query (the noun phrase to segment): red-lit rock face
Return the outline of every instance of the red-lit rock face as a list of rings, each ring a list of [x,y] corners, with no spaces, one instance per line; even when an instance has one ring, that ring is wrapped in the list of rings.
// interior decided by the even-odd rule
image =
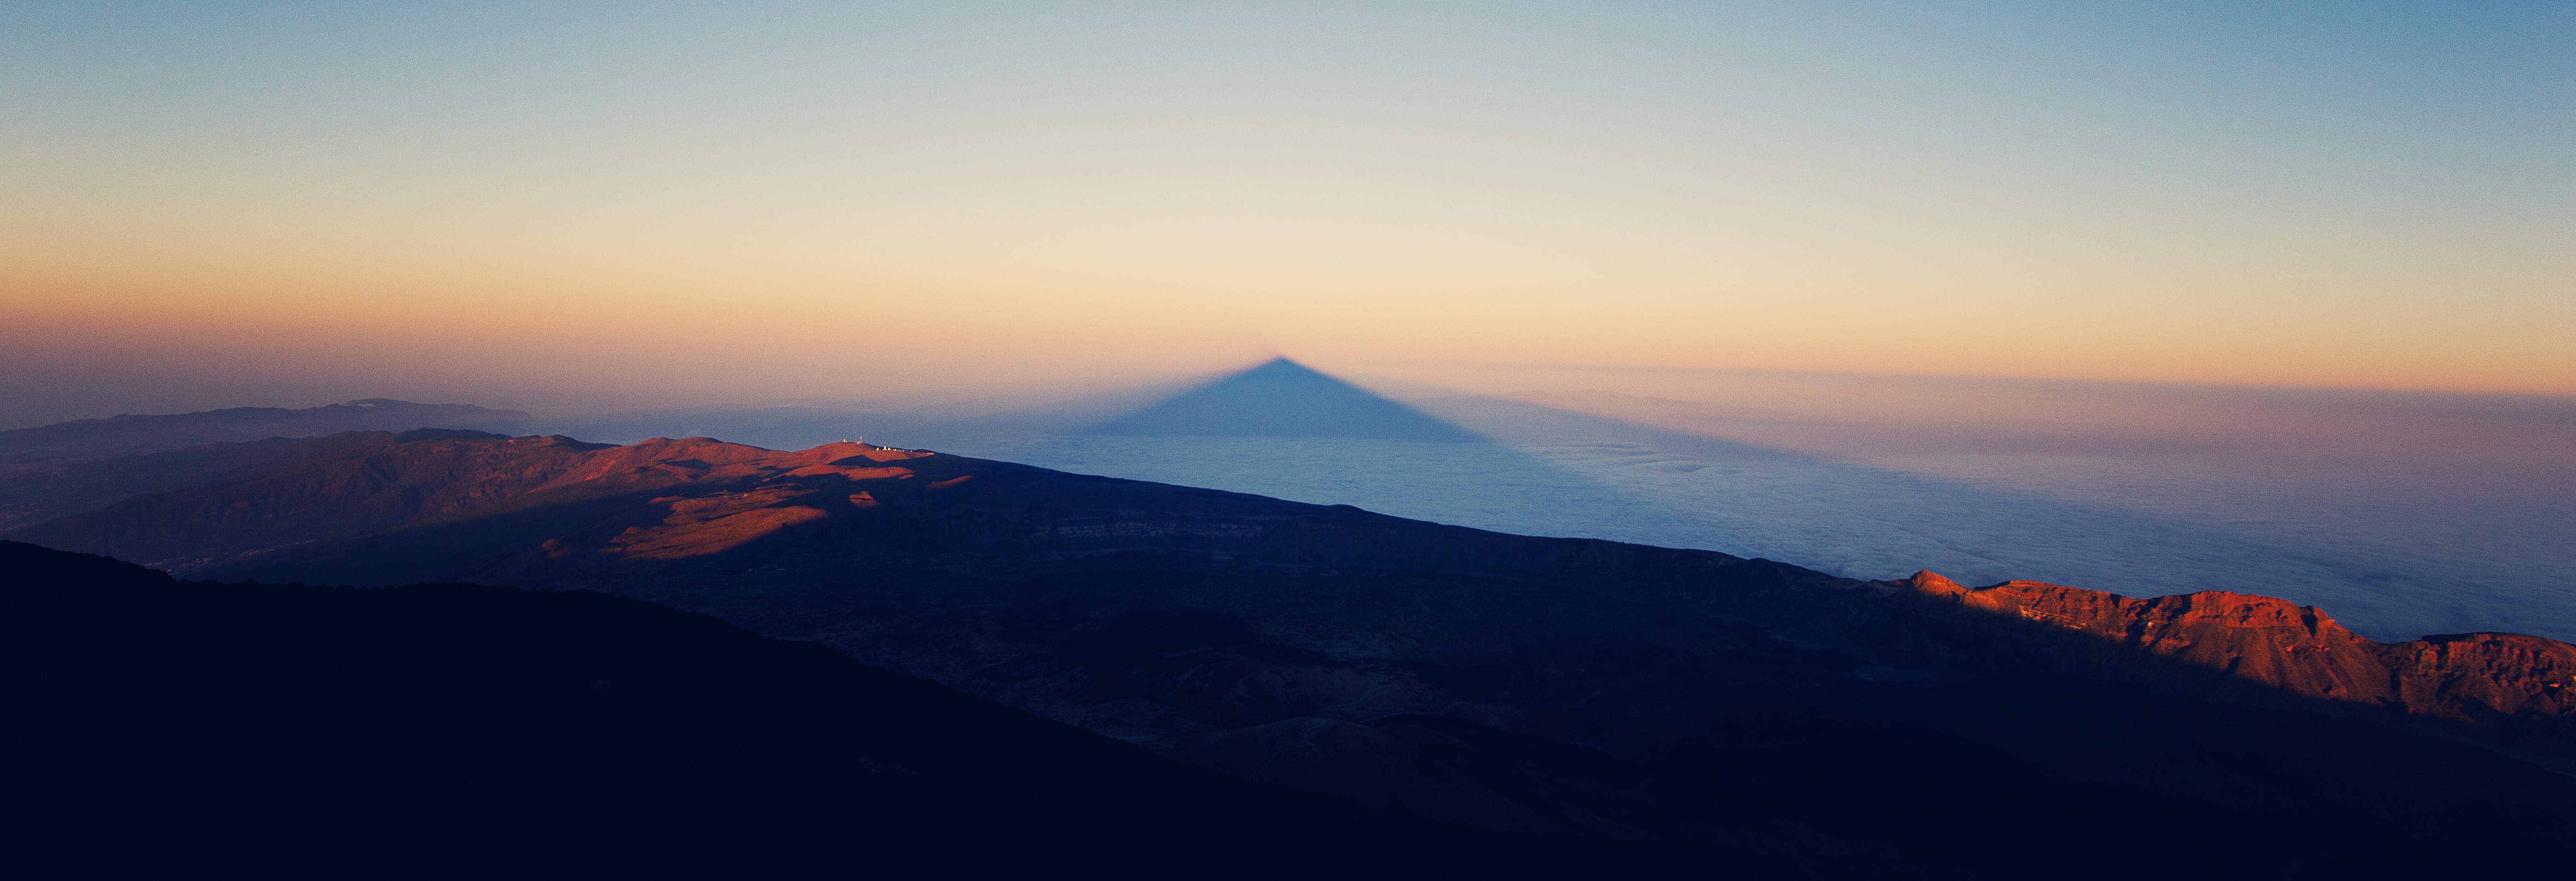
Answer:
[[[881,465],[931,455],[850,442],[828,444],[801,451],[779,451],[703,438],[674,440],[658,438],[631,445],[596,450],[539,489],[547,489],[635,475],[658,474],[677,481],[691,482],[790,477],[839,476],[861,479],[908,476],[906,469]]]
[[[1903,599],[1924,607],[1924,614],[1952,624],[2000,631],[2009,620],[2034,621],[2084,638],[2050,645],[2050,656],[2071,670],[2140,676],[2171,675],[2174,668],[2149,659],[2169,660],[2274,689],[2286,695],[2397,709],[2416,716],[2482,724],[2516,718],[2576,717],[2576,646],[2539,637],[2490,633],[2438,636],[2387,645],[2340,627],[2321,610],[2275,598],[2216,591],[2142,599],[2033,581],[2012,581],[1985,588],[1968,588],[1927,570],[1902,583]]]
[[[696,437],[683,440],[656,439],[597,451],[536,491],[575,489],[585,484],[635,482],[667,487],[672,492],[647,503],[667,506],[667,513],[654,523],[631,526],[602,542],[594,542],[589,550],[626,559],[672,561],[726,552],[789,527],[821,520],[848,509],[873,507],[878,503],[870,490],[849,491],[854,487],[915,479],[914,470],[891,464],[931,454],[842,442],[790,453]]]
[[[565,537],[552,538],[545,554],[558,560],[588,549],[663,561],[725,550],[781,528],[819,518],[826,509],[851,507],[867,486],[914,477],[901,463],[930,454],[843,442],[790,453],[702,438],[655,439],[627,446],[594,445],[553,437],[473,437],[399,441],[385,433],[355,433],[314,440],[264,479],[161,494],[44,524],[20,537],[52,546],[106,554],[184,572],[234,563],[275,550],[444,519],[479,516],[501,501],[524,504],[587,494],[660,490],[651,504],[671,506],[659,523],[641,525],[610,541],[584,543]],[[840,488],[838,506],[798,501],[825,484]]]

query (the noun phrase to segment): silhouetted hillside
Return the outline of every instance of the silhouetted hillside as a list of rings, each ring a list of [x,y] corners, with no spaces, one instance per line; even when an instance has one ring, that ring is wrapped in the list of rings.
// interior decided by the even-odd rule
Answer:
[[[713,619],[604,595],[448,585],[375,590],[186,582],[117,561],[0,541],[0,645],[13,724],[9,799],[21,810],[12,864],[82,875],[712,875],[1261,877],[1648,872],[1668,856],[1651,847],[1516,838],[1402,822],[1320,799],[1222,780],[1132,747],[909,677],[872,669],[826,647],[764,639]],[[1762,860],[1734,855],[1717,868],[1747,877],[1777,876]]]

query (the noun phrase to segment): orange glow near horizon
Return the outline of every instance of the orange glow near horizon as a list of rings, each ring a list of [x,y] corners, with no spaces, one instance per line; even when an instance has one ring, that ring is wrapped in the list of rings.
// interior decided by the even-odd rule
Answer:
[[[2554,395],[2576,394],[2576,363],[2559,343],[2567,323],[2396,309],[2368,316],[2308,302],[2165,310],[2115,303],[2091,306],[1994,297],[1972,306],[1950,298],[1907,299],[1867,290],[1784,298],[1576,295],[1527,291],[1505,294],[1373,290],[1317,278],[1313,294],[1275,277],[1241,297],[1196,297],[1102,284],[1087,293],[1031,280],[964,285],[923,266],[891,282],[858,277],[834,287],[805,281],[692,289],[678,266],[656,281],[572,287],[387,272],[401,283],[373,286],[359,270],[337,279],[228,279],[214,270],[92,283],[18,275],[0,285],[0,302],[15,318],[0,339],[17,352],[84,352],[107,359],[153,353],[256,353],[277,372],[344,371],[437,372],[462,390],[512,377],[513,365],[552,365],[574,396],[645,384],[689,402],[876,397],[881,391],[848,388],[842,372],[885,375],[934,393],[1066,381],[1114,381],[1223,369],[1277,350],[1323,366],[1356,365],[1391,375],[1430,375],[1408,363],[1740,370],[2395,389]]]
[[[114,383],[0,400],[0,422],[147,405],[109,390],[194,383],[190,407],[410,393],[542,409],[966,395],[1137,382],[1221,370],[1273,353],[1423,381],[1462,365],[1816,372],[2575,395],[2576,163],[2567,162],[2576,66],[2546,35],[2568,16],[2544,11],[2212,42],[2195,14],[1883,10],[1872,17],[1759,4],[1729,11],[1628,10],[1624,17],[1450,17],[1394,10],[1056,11],[1000,20],[959,12],[587,13],[0,13],[0,111],[14,131],[0,146],[0,360],[58,383],[123,370]]]

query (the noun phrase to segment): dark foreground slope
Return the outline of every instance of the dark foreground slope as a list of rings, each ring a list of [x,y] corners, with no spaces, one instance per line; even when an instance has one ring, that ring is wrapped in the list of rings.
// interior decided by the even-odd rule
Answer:
[[[450,437],[358,443],[299,476],[140,499],[25,534],[229,561],[202,571],[228,577],[386,584],[436,579],[610,591],[709,614],[771,636],[802,639],[1229,774],[1419,818],[1487,828],[1787,852],[1812,874],[1841,877],[2313,877],[2335,873],[2554,871],[2563,857],[2536,845],[2576,820],[2576,786],[2536,765],[2576,758],[2576,646],[2513,634],[2465,634],[2383,645],[2349,633],[2320,611],[2262,597],[2214,592],[2146,599],[2022,582],[1972,590],[1925,572],[1907,581],[1861,581],[1716,553],[1489,533],[1321,506],[850,443],[784,453],[701,439],[579,450],[539,439]],[[332,521],[340,511],[394,515],[394,526],[300,545],[273,524]],[[328,475],[411,474],[348,497]],[[396,517],[406,495],[453,499]]]
[[[909,677],[871,669],[825,647],[765,639],[711,619],[611,596],[450,585],[371,590],[182,582],[118,561],[0,541],[0,639],[15,746],[7,761],[13,864],[81,874],[259,875],[804,874],[868,877],[987,877],[1037,872],[1159,877],[1654,873],[1676,861],[1651,845],[1576,842],[1435,828],[1183,768],[1139,749]],[[1730,876],[1779,877],[1776,864],[1730,853],[1702,866]]]

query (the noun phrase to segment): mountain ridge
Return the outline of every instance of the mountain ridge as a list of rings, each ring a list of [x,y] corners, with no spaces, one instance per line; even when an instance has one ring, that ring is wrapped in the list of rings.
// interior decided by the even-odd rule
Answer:
[[[222,526],[247,521],[265,530],[220,549],[249,560],[291,533],[328,542],[447,515],[472,517],[481,505],[547,494],[651,493],[634,515],[592,538],[544,536],[490,559],[482,578],[549,579],[587,567],[653,566],[716,556],[829,520],[881,515],[1006,480],[1117,482],[949,455],[844,442],[789,453],[696,437],[605,447],[556,438],[346,436],[307,458],[316,463],[284,488],[312,494],[302,504],[258,482],[144,498],[11,534],[16,538],[218,574],[255,574],[259,565],[167,556],[174,548],[228,540]],[[1876,631],[1937,621],[1971,640],[1994,620],[2032,621],[2078,639],[2061,643],[2018,636],[2014,649],[2064,670],[2117,676],[2130,653],[2163,657],[2308,699],[2400,707],[2412,717],[2509,726],[2512,720],[2565,720],[2575,713],[2576,647],[2539,637],[2481,632],[2383,644],[2343,629],[2321,611],[2274,598],[2217,592],[2142,599],[2027,580],[1972,589],[1926,571],[1904,580],[1864,582],[1788,567],[1789,588],[1713,594],[1694,600],[1736,614],[1795,620],[1781,629],[1818,643],[1851,633],[1877,634],[1873,654],[1906,659],[1938,657],[1945,649],[1911,649],[1908,638]],[[1348,520],[1330,509],[1231,493],[1183,498],[1259,499],[1273,509],[1251,517],[1121,517],[1033,523],[1024,538],[1046,543],[1153,540],[1216,544],[1283,537],[1304,517]],[[1436,526],[1489,544],[1538,543],[1554,547],[1644,548],[1574,539],[1533,539]],[[1765,564],[1707,551],[1607,551],[1594,557],[1704,559],[1717,566]],[[128,523],[129,533],[81,527]],[[1411,523],[1378,515],[1365,515],[1370,522]]]
[[[1232,774],[1445,821],[1560,834],[1699,837],[1733,846],[1770,847],[1849,814],[1825,801],[1754,839],[1711,830],[1710,810],[1752,829],[1773,822],[1671,787],[1675,769],[1708,766],[1707,750],[1769,749],[1865,723],[1914,725],[1998,752],[1993,773],[2035,781],[2013,784],[2016,812],[2080,787],[2111,787],[2136,806],[2190,800],[2203,784],[2280,793],[2472,785],[2539,799],[2531,816],[2576,815],[2535,762],[2561,768],[2576,749],[2566,686],[2571,647],[2533,636],[2478,634],[2379,644],[2342,629],[2320,611],[2271,598],[2217,591],[2142,599],[2032,581],[1971,589],[1931,573],[1871,582],[1708,551],[1510,535],[1244,494],[1061,472],[927,451],[848,443],[783,452],[701,438],[582,449],[549,439],[445,435],[367,437],[293,476],[226,491],[338,486],[314,474],[411,473],[369,461],[517,462],[488,470],[512,491],[426,493],[462,505],[402,508],[403,482],[376,483],[361,499],[403,517],[371,532],[269,550],[294,532],[243,532],[235,545],[193,548],[192,577],[368,584],[445,580],[608,592],[709,614],[766,635],[824,643],[860,659]],[[2299,828],[2361,851],[2405,822],[2358,794],[2299,803],[2318,813]],[[61,520],[170,524],[225,512],[181,492]],[[1948,845],[1872,824],[1911,843],[1813,871],[1859,878]],[[295,516],[324,518],[344,497],[317,490]],[[1819,713],[1810,734],[1781,735],[1783,720]],[[1725,764],[1702,782],[1772,772]]]
[[[404,430],[427,427],[469,429],[515,426],[533,421],[531,414],[514,410],[495,410],[465,404],[423,404],[387,398],[371,398],[307,408],[242,407],[162,415],[121,414],[104,418],[83,419],[0,432],[0,459],[37,460],[139,454],[208,443],[326,435],[350,430]]]

